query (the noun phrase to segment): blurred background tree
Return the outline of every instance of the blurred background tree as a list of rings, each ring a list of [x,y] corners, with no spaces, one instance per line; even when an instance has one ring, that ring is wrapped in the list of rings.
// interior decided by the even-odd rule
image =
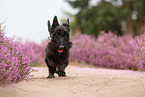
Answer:
[[[104,31],[107,32],[110,30],[113,32],[117,33],[118,35],[122,35],[127,33],[132,35],[135,36],[139,34],[141,29],[145,24],[145,0],[96,0],[98,1],[97,3],[92,5],[90,2],[92,1],[90,0],[64,0],[67,2],[75,9],[79,10],[78,11],[76,14],[72,15],[71,12],[67,14],[74,18],[73,19],[71,26],[72,30],[73,33],[77,31],[81,31],[79,32],[97,36],[100,32],[100,31]]]

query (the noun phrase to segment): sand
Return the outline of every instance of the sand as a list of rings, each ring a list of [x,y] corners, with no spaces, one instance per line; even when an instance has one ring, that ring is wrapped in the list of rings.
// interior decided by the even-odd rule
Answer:
[[[35,69],[39,69],[39,71],[37,72],[32,73],[35,74],[33,78],[27,81],[25,80],[19,83],[6,86],[1,86],[0,89],[0,97],[145,97],[145,72],[132,71],[126,70],[118,70],[95,68],[68,66],[66,70],[67,74],[67,77],[63,78],[56,75],[56,78],[50,79],[45,78],[48,76],[47,67],[35,67]]]

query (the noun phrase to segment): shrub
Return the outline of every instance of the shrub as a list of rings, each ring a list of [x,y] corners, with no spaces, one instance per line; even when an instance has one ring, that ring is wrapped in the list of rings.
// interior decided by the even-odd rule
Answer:
[[[34,66],[44,64],[45,62],[44,63],[45,53],[45,49],[47,45],[48,41],[46,40],[44,41],[40,44],[38,44],[34,42],[27,42],[24,44],[27,49],[28,53],[29,53],[30,57],[31,60],[34,65]]]
[[[44,60],[42,56],[43,56],[43,50],[42,50],[40,45],[34,42],[26,42],[24,45],[28,52],[30,56],[30,58],[33,64],[36,65],[34,64],[39,64],[43,63],[43,59]]]
[[[71,61],[80,62],[90,64],[92,64],[96,66],[112,68],[121,69],[132,69],[134,70],[139,69],[143,69],[138,65],[138,61],[136,61],[136,57],[137,59],[135,52],[136,51],[135,42],[132,36],[128,35],[120,36],[115,35],[111,32],[107,33],[101,32],[97,39],[93,38],[92,36],[88,35],[79,34],[74,36],[73,41],[73,45],[74,43],[72,50],[71,48],[70,59]]]
[[[8,84],[17,82],[21,81],[25,79],[29,73],[31,68],[31,61],[28,53],[26,49],[22,43],[18,42],[13,39],[9,38],[7,38],[3,32],[4,32],[0,27],[0,85],[4,84]]]
[[[144,71],[145,67],[145,34],[140,35],[142,36],[136,37],[136,61],[138,61],[139,67],[140,69],[141,67]]]

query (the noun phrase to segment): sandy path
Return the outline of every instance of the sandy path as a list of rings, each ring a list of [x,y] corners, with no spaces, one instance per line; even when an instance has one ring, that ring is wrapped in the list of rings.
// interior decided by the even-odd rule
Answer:
[[[35,73],[35,74],[34,78],[28,81],[24,81],[20,83],[7,86],[0,87],[0,97],[145,97],[145,73],[141,72],[128,71],[122,70],[99,69],[85,68],[81,68],[73,66],[69,66],[66,71],[67,71],[67,73],[68,77],[64,78],[61,78],[57,77],[53,79],[46,79],[47,73],[47,68],[45,67],[39,67],[39,71]]]

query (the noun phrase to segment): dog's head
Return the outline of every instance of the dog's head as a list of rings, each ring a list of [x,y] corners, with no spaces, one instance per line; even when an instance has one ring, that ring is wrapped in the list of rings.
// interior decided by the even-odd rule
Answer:
[[[55,16],[53,20],[53,23],[51,27],[50,28],[50,23],[48,19],[48,29],[50,33],[51,37],[51,43],[52,41],[55,45],[55,47],[59,53],[63,53],[64,51],[65,50],[70,48],[72,44],[69,40],[69,34],[70,30],[69,19],[65,20],[67,21],[61,25],[58,23],[58,20],[56,16]]]

